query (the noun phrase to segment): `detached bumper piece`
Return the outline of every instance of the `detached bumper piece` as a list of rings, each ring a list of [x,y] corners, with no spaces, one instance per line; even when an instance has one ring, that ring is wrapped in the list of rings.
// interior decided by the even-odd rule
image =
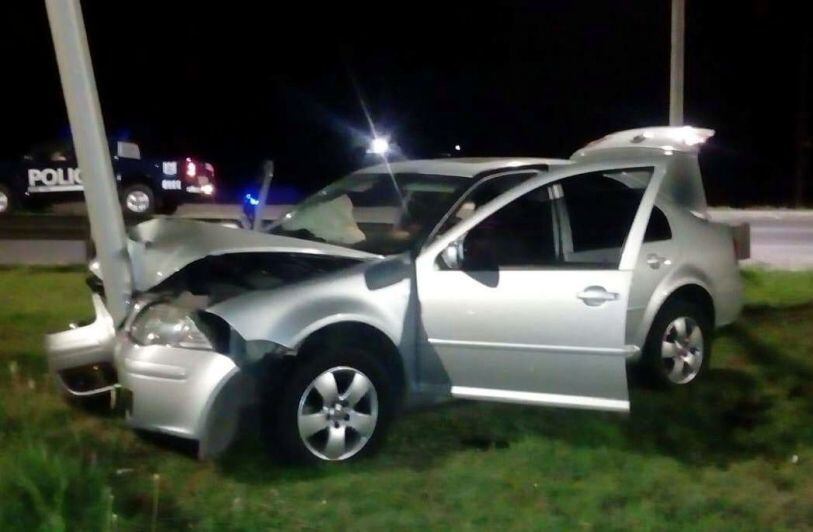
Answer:
[[[117,378],[112,355],[116,337],[116,333],[112,319],[99,295],[93,293],[92,300],[96,319],[90,324],[83,326],[73,326],[68,330],[46,336],[45,343],[49,367],[62,391],[69,395],[79,397],[108,393],[115,387]]]

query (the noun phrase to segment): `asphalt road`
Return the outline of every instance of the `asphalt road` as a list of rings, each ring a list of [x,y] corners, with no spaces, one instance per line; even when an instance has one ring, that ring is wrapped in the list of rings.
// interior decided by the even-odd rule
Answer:
[[[709,214],[713,220],[728,224],[749,223],[751,233],[751,259],[743,262],[747,265],[788,270],[813,269],[813,211],[807,210],[803,211],[776,209],[778,210],[754,210],[710,209]]]
[[[751,230],[751,259],[744,261],[744,265],[790,270],[813,269],[813,210],[802,211],[757,209],[753,210],[710,209],[709,214],[713,220],[728,224],[749,223]],[[72,264],[84,262],[84,246],[81,242],[44,240],[11,241],[0,240],[0,264]],[[181,207],[175,216],[186,218],[237,220],[241,214],[239,205],[221,205],[189,204]],[[269,206],[265,213],[265,218],[274,219],[286,210],[287,206]],[[81,213],[81,206],[76,213]]]

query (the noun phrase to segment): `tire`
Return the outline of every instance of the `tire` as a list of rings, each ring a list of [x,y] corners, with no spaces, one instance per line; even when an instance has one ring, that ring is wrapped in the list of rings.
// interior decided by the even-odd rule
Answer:
[[[278,458],[301,464],[316,464],[321,462],[354,460],[372,454],[382,443],[394,411],[394,397],[391,379],[383,365],[370,353],[363,348],[344,346],[323,346],[323,352],[294,366],[272,401],[270,422],[272,446]],[[331,377],[336,384],[337,394],[331,394]]]
[[[151,188],[142,184],[134,184],[125,188],[122,194],[122,209],[125,214],[136,215],[150,215],[155,213],[156,207],[156,202],[154,194]]]
[[[661,387],[670,388],[690,385],[703,378],[710,364],[713,328],[713,324],[709,315],[700,305],[681,299],[676,299],[667,302],[659,311],[652,323],[644,348],[642,365],[648,380]]]
[[[6,215],[12,213],[16,207],[14,197],[9,187],[5,186],[7,185],[0,184],[0,216]]]

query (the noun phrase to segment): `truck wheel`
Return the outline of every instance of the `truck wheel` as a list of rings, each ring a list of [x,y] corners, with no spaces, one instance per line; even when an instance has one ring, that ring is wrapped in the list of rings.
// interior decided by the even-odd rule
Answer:
[[[9,214],[15,207],[12,194],[10,190],[6,185],[0,184],[0,215]]]
[[[287,461],[313,464],[325,461],[346,461],[371,454],[382,442],[392,414],[394,403],[391,382],[387,372],[374,356],[363,349],[345,346],[340,349],[325,345],[325,351],[300,365],[295,366],[274,400],[272,444]]]
[[[708,369],[711,355],[711,337],[713,330],[711,320],[700,306],[684,300],[677,299],[668,302],[661,308],[653,322],[648,335],[643,354],[643,366],[648,376],[655,384],[665,387],[684,386],[697,381]]]
[[[148,186],[139,184],[129,186],[125,189],[122,195],[122,206],[126,214],[131,214],[142,215],[153,214],[155,210],[155,198],[153,192]]]

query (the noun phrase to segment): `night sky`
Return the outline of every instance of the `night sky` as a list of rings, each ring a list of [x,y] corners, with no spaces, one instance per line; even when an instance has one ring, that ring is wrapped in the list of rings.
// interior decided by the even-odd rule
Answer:
[[[362,144],[369,131],[358,99],[361,93],[380,132],[390,134],[410,157],[431,157],[450,152],[455,143],[462,145],[464,155],[526,155],[566,157],[586,142],[612,131],[667,122],[670,4],[668,0],[618,1],[452,2],[228,2],[210,6],[200,3],[90,0],[82,2],[108,134],[139,140],[144,156],[195,155],[215,163],[220,178],[236,186],[256,174],[264,157],[276,160],[278,181],[311,190],[360,165]],[[687,0],[686,122],[716,129],[718,134],[701,158],[711,204],[790,204],[793,193],[803,42],[811,32],[811,10],[794,2]],[[7,0],[0,8],[0,117],[0,160],[16,160],[32,144],[67,135],[68,127],[43,1]],[[808,187],[808,203],[813,203],[813,181]]]

